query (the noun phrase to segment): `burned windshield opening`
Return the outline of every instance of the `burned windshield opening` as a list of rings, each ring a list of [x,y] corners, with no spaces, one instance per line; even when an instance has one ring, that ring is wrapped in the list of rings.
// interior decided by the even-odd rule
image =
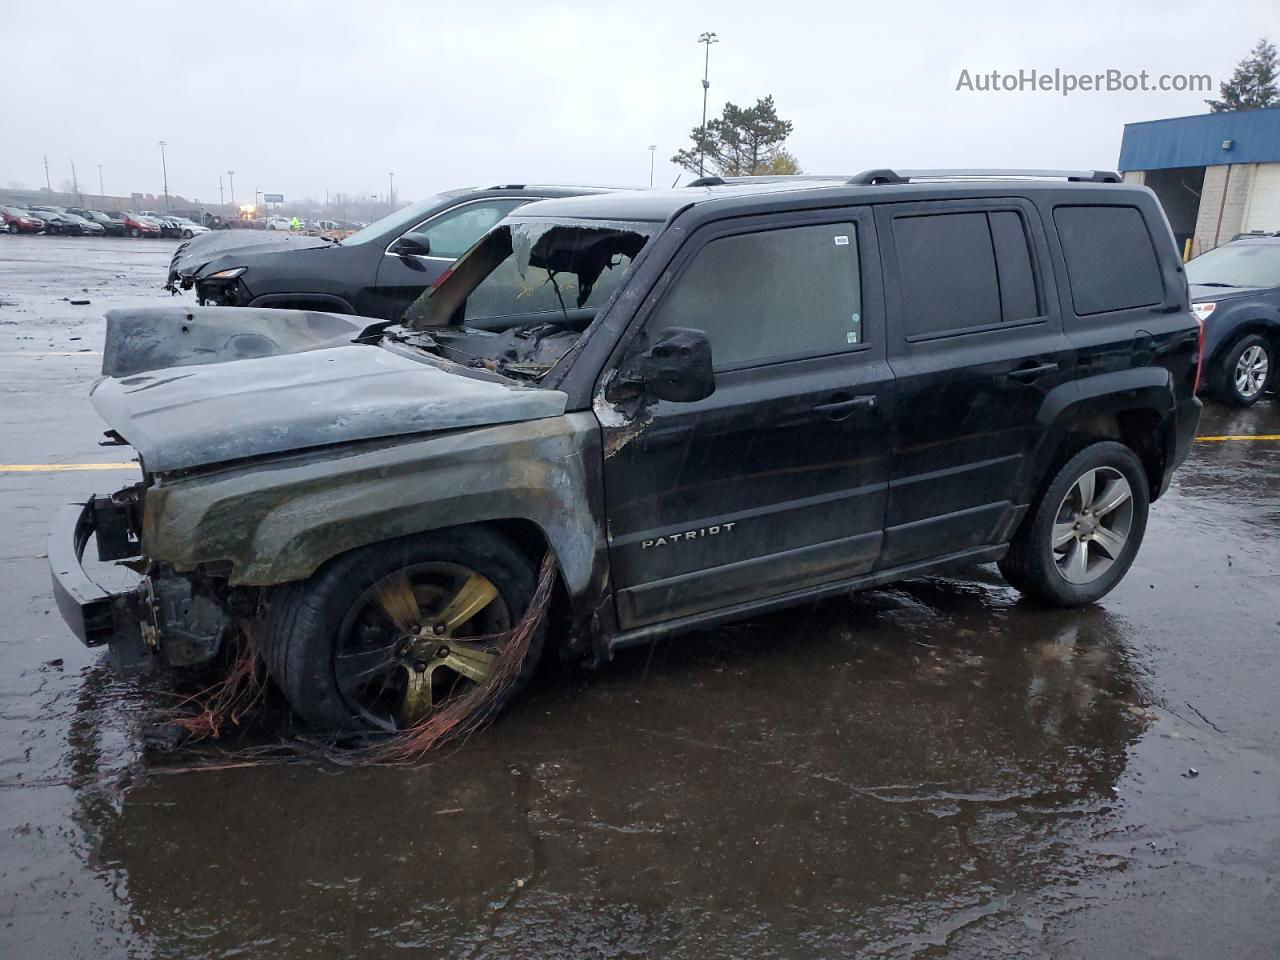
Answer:
[[[541,378],[568,352],[618,286],[626,270],[654,232],[656,224],[635,222],[538,220],[506,221],[489,232],[439,281],[405,312],[403,340],[453,361],[527,379]]]

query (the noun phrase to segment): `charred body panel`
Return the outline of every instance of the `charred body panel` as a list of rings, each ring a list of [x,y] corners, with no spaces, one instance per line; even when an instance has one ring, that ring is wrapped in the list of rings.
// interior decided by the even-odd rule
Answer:
[[[142,523],[129,553],[143,555],[148,576],[138,588],[115,595],[97,586],[80,568],[80,559],[95,530],[101,538],[114,505],[100,497],[83,507],[69,507],[51,534],[50,560],[60,609],[83,643],[120,645],[131,663],[158,652],[173,666],[195,665],[213,657],[235,620],[236,594],[307,578],[329,560],[352,549],[425,532],[475,524],[532,525],[540,542],[556,556],[569,603],[565,650],[588,656],[598,630],[591,622],[606,588],[607,575],[598,428],[589,413],[564,416],[425,438],[289,456],[175,478],[156,477],[146,492]]]
[[[279,347],[290,336],[274,341],[258,334],[215,335],[209,350],[186,349],[199,325],[177,322],[165,337],[150,325],[146,339],[111,345],[104,353],[104,367],[128,370],[146,368],[161,355],[177,365],[108,377],[95,384],[90,398],[99,414],[137,450],[149,471],[161,473],[321,446],[555,416],[565,412],[564,394],[451,374],[423,359],[401,355],[374,344],[351,344],[349,335],[336,341],[313,341],[306,335],[317,327],[307,321],[323,315],[262,311],[292,336],[294,351],[236,360],[246,338],[257,348]],[[116,332],[124,336],[128,329],[117,323]]]
[[[361,331],[363,324],[341,316],[320,312],[269,310],[233,312],[204,307],[155,307],[108,310],[102,369],[104,377],[122,378],[153,370],[273,356],[350,343]]]
[[[148,490],[142,541],[144,554],[184,572],[209,563],[224,571],[231,585],[266,586],[305,578],[330,558],[355,547],[420,532],[471,523],[517,519],[534,522],[556,552],[568,589],[576,593],[589,585],[604,526],[597,505],[599,478],[592,452],[597,449],[595,420],[588,414],[570,415],[357,448],[318,451],[263,463],[250,463],[170,480],[161,478]]]

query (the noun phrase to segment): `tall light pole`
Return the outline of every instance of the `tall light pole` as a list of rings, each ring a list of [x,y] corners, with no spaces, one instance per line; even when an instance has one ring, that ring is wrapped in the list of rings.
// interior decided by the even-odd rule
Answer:
[[[219,206],[225,205],[224,187],[221,173],[219,176]]]
[[[704,96],[703,100],[701,133],[702,133],[699,152],[699,177],[703,176],[705,152],[704,146],[707,126],[707,100],[709,88],[709,52],[711,44],[719,42],[717,35],[713,32],[705,32],[699,36],[698,42],[706,45],[704,64],[704,77],[702,83]]]
[[[231,204],[235,208],[234,185],[234,171],[229,169],[228,173]]]
[[[43,155],[43,161],[46,178],[46,184],[48,191],[52,193],[50,180],[49,165],[47,154]]]
[[[394,211],[394,173],[389,171],[389,187],[388,202],[389,210]]]
[[[650,153],[650,173],[649,186],[652,188],[654,184],[654,167],[655,155],[657,147],[656,145],[649,145],[648,149]]]
[[[75,194],[77,205],[81,202],[74,160],[70,160],[73,182],[73,190]]]
[[[103,169],[102,164],[98,164],[97,167],[99,174],[101,202],[105,205],[106,199],[105,191],[103,183]]]
[[[165,207],[166,213],[170,208],[169,194],[167,186],[167,165],[165,155],[166,140],[160,139],[159,143],[162,159],[162,167],[164,187],[165,203]]]

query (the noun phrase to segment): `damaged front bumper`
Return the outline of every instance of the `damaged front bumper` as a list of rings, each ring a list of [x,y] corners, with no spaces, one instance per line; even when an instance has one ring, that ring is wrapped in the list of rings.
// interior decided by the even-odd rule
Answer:
[[[83,567],[82,559],[89,540],[95,537],[99,526],[99,504],[104,506],[104,516],[116,519],[115,505],[108,499],[94,497],[84,503],[67,504],[59,511],[49,538],[47,554],[53,581],[53,591],[59,611],[71,630],[86,646],[95,647],[111,644],[113,655],[124,664],[143,664],[148,653],[142,633],[141,598],[138,589],[117,593],[106,590],[90,577]]]
[[[148,669],[159,654],[171,666],[192,666],[212,660],[231,625],[231,615],[188,575],[144,576],[136,586],[115,593],[98,584],[83,567],[84,553],[91,538],[96,540],[99,560],[112,561],[137,557],[140,552],[131,505],[109,497],[92,497],[87,502],[68,504],[59,511],[50,535],[47,552],[56,604],[62,616],[74,634],[88,647],[109,646],[114,665],[125,670]]]

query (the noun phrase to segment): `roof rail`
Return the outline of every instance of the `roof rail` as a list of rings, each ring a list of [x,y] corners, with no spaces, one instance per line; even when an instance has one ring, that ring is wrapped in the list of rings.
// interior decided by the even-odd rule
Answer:
[[[903,184],[918,180],[978,179],[1064,179],[1071,182],[1118,183],[1122,180],[1117,172],[1093,170],[1011,169],[920,169],[895,171],[891,169],[883,168],[864,171],[849,179],[847,183],[864,185]]]
[[[848,179],[848,174],[828,175],[798,174],[789,175],[783,174],[764,174],[760,175],[721,176],[715,175],[702,176],[684,185],[684,187],[704,187],[743,184],[802,182],[842,181]]]

